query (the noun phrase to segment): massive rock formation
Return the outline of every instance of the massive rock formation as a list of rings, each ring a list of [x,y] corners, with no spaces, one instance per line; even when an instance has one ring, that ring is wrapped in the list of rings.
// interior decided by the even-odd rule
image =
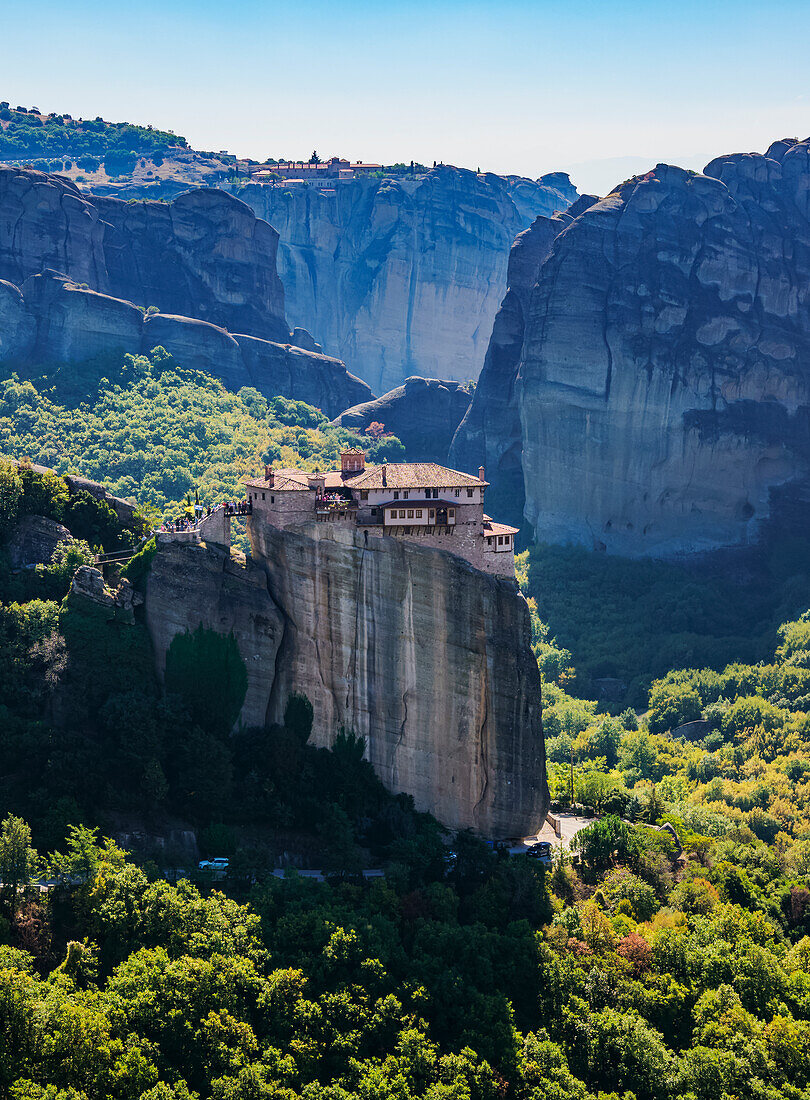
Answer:
[[[254,183],[240,189],[240,197],[280,232],[279,271],[285,288],[287,317],[311,331],[328,352],[343,359],[378,392],[389,390],[413,374],[466,381],[477,377],[497,306],[504,293],[508,252],[515,235],[539,215],[566,208],[577,196],[566,175],[558,173],[534,182],[442,166],[414,179],[361,179],[340,183],[330,192],[308,187],[270,187]]]
[[[770,523],[786,524],[807,513],[810,477],[810,142],[777,141],[765,154],[736,154],[715,159],[701,175],[664,165],[631,180],[583,212],[555,239],[531,292],[518,366],[513,353],[504,376],[512,379],[512,397],[491,433],[487,425],[486,395],[493,389],[483,377],[467,422],[480,428],[490,449],[505,418],[519,414],[526,516],[539,540],[579,543],[628,555],[673,555],[749,543]]]
[[[403,385],[378,398],[349,408],[333,421],[333,425],[364,432],[372,423],[382,424],[386,430],[399,438],[405,446],[409,461],[425,461],[446,464],[450,445],[454,434],[471,401],[472,393],[455,381],[429,379],[416,376],[407,378]]]
[[[21,281],[21,287],[0,280],[0,362],[76,363],[115,351],[140,353],[162,344],[184,366],[213,374],[234,390],[250,384],[268,397],[280,395],[314,404],[331,417],[351,405],[374,398],[369,386],[348,372],[343,363],[320,353],[310,335],[299,329],[291,336],[283,314],[283,293],[275,269],[277,234],[240,201],[214,190],[190,192],[171,203],[129,203],[111,199],[90,201],[65,180],[40,173],[0,168],[0,274]],[[143,306],[160,305],[165,312],[144,317]]]
[[[284,292],[276,270],[277,233],[236,197],[214,189],[193,189],[170,202],[128,202],[113,198],[89,198],[73,184],[57,175],[0,166],[0,277],[19,286],[28,278],[51,268],[99,292],[144,307],[157,306],[162,312],[196,317],[238,332],[247,332],[266,339],[285,341],[290,333],[284,317]]]
[[[517,377],[531,295],[541,266],[548,256],[555,238],[584,210],[597,201],[596,196],[582,196],[564,213],[558,213],[551,217],[538,216],[529,228],[517,236],[510,252],[507,280],[507,293],[497,313],[474,400],[467,410],[450,448],[449,463],[456,468],[472,470],[483,464],[491,484],[488,508],[507,522],[520,526],[525,502],[522,461],[522,433],[516,391]]]
[[[513,582],[486,576],[452,555],[391,539],[376,539],[366,548],[360,531],[313,524],[295,530],[253,529],[248,521],[254,560],[241,565],[218,546],[169,545],[159,548],[147,583],[146,612],[161,671],[171,639],[178,631],[204,626],[223,632],[233,632],[247,668],[249,685],[241,720],[257,725],[280,720],[290,691],[304,691],[315,710],[314,741],[329,746],[342,725],[367,738],[367,756],[390,790],[412,793],[418,808],[431,811],[450,827],[473,827],[488,835],[508,835],[539,827],[547,808],[539,675],[531,650],[527,607]]]

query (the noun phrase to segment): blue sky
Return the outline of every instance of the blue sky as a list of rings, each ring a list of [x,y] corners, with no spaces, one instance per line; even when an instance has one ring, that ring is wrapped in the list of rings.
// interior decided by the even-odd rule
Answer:
[[[83,116],[146,122],[184,134],[198,148],[226,149],[247,156],[306,156],[311,150],[385,162],[413,159],[536,176],[547,171],[569,168],[580,189],[605,192],[612,183],[661,160],[698,168],[720,152],[765,148],[775,137],[810,135],[810,68],[806,60],[810,3],[780,0],[771,3],[615,0],[611,3],[502,0],[498,3],[414,0],[400,2],[277,0],[143,0],[135,5],[95,0],[41,0],[36,6],[6,1],[0,23],[0,99]]]

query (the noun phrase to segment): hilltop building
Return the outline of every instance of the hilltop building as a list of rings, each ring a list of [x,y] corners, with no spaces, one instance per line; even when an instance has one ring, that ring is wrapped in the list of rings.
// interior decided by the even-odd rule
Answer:
[[[475,568],[491,574],[514,576],[514,539],[518,529],[492,520],[483,510],[486,485],[483,466],[476,477],[432,463],[387,463],[367,467],[363,450],[343,451],[340,470],[313,473],[297,469],[266,467],[264,479],[246,480],[247,499],[251,507],[251,523],[265,523],[280,529],[308,522],[351,524],[362,529],[367,539],[374,537],[394,537],[445,550],[469,561]]]
[[[245,166],[249,175],[272,173],[285,180],[297,182],[321,182],[325,184],[331,184],[338,180],[347,180],[369,175],[383,168],[377,163],[351,162],[344,158],[334,156],[324,161],[306,161],[269,163]]]

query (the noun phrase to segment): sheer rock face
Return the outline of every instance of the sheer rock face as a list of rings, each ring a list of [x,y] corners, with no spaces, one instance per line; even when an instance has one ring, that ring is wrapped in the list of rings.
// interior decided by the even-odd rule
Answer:
[[[669,556],[745,544],[760,536],[764,524],[806,524],[810,497],[810,172],[808,142],[775,142],[766,155],[736,154],[716,159],[701,176],[662,164],[585,209],[571,208],[572,221],[557,236],[536,271],[528,302],[507,294],[473,404],[454,441],[451,462],[470,466],[481,453],[490,477],[511,453],[515,486],[520,468],[525,489],[525,516],[540,541],[577,543],[631,556]]]
[[[598,200],[596,196],[583,195],[565,212],[550,217],[538,216],[529,228],[517,236],[510,252],[506,295],[496,315],[486,356],[473,399],[453,439],[449,460],[452,467],[472,470],[483,464],[491,485],[488,495],[488,508],[501,519],[520,526],[525,502],[522,462],[522,434],[516,388],[530,299],[542,265],[550,253],[555,238],[583,211]]]
[[[532,297],[519,380],[527,518],[543,541],[574,541],[629,555],[671,555],[747,543],[772,514],[775,491],[807,481],[809,458],[810,250],[808,145],[804,142],[770,156],[734,155],[714,161],[702,176],[661,165],[644,177],[632,180],[584,213],[556,240]]]
[[[283,289],[276,270],[277,233],[236,197],[214,189],[196,189],[179,196],[172,202],[128,202],[112,198],[88,198],[66,179],[33,171],[0,166],[0,277],[20,286],[28,278],[51,268],[101,293],[145,306],[156,305],[164,312],[192,316],[238,331],[248,331],[264,339],[287,339]]]
[[[226,635],[233,632],[248,673],[248,689],[240,717],[246,726],[264,726],[275,675],[276,656],[284,631],[284,615],[268,592],[264,571],[252,562],[241,563],[231,556],[225,547],[172,543],[161,546],[153,561],[147,581],[145,607],[147,625],[153,642],[159,677],[164,676],[167,651],[175,634],[194,631],[200,626]]]
[[[474,172],[442,166],[417,179],[360,179],[338,185],[330,195],[313,188],[286,189],[249,184],[239,195],[280,232],[279,270],[285,288],[287,313],[293,324],[304,325],[330,354],[343,358],[377,392],[388,391],[412,374],[466,381],[478,376],[497,307],[503,295],[509,249],[516,233],[525,228],[535,216],[566,208],[577,195],[564,173],[537,182]]]
[[[29,355],[33,347],[36,325],[27,310],[19,288],[4,280],[0,280],[0,360],[17,361],[24,359]]]
[[[342,413],[331,423],[358,431],[364,431],[374,422],[384,425],[385,429],[399,438],[405,446],[409,461],[428,461],[446,464],[450,445],[455,431],[470,404],[472,394],[455,381],[409,377],[403,385],[376,399],[355,405]]]
[[[430,811],[450,827],[472,827],[488,835],[508,835],[539,827],[547,808],[539,674],[531,650],[527,608],[514,583],[483,575],[451,555],[383,538],[366,548],[360,531],[313,524],[292,531],[252,526],[249,530],[256,565],[241,567],[216,547],[173,546],[159,549],[147,586],[147,619],[162,671],[168,646],[175,632],[203,624],[224,632],[233,631],[248,670],[249,688],[241,720],[257,725],[280,720],[290,691],[303,691],[312,701],[315,714],[313,741],[328,747],[342,724],[367,738],[367,755],[389,790],[412,793],[418,809]]]

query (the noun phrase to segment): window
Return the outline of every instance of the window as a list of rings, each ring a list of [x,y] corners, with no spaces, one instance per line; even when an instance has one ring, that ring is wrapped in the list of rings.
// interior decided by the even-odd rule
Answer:
[[[262,493],[262,499],[264,502],[265,498],[265,493]]]
[[[376,518],[377,514],[378,511],[376,507],[372,507],[371,510],[371,516]]]
[[[460,495],[460,489],[455,489],[454,492],[456,498],[458,498]]]
[[[435,521],[435,510],[430,508],[429,513],[429,519],[430,523],[434,523]]]
[[[502,536],[498,536],[498,545],[502,545],[504,541],[504,537],[501,535]]]
[[[506,536],[505,539],[505,545],[509,546],[511,543],[511,536]]]
[[[272,504],[276,503],[275,502],[275,498],[272,494],[270,499]]]
[[[416,509],[415,512],[415,516],[417,519],[421,519],[423,515],[423,510],[421,509]]]
[[[404,519],[406,518],[406,514],[404,509],[400,509],[399,512],[399,517],[400,519]]]
[[[360,497],[362,501],[367,501],[369,497],[369,494],[367,490],[361,490]]]
[[[399,499],[399,491],[394,491],[394,499],[397,500]]]
[[[468,488],[467,490],[467,494],[468,498],[473,498],[474,493],[473,489]]]
[[[403,499],[408,499],[409,497],[409,491],[404,491],[403,494]]]
[[[487,543],[488,545],[492,545],[492,537],[490,536],[488,537],[487,538]]]
[[[455,519],[455,509],[451,508],[450,508],[448,513],[450,521]]]
[[[410,519],[414,518],[414,510],[412,509],[408,509],[407,512],[407,518]]]

